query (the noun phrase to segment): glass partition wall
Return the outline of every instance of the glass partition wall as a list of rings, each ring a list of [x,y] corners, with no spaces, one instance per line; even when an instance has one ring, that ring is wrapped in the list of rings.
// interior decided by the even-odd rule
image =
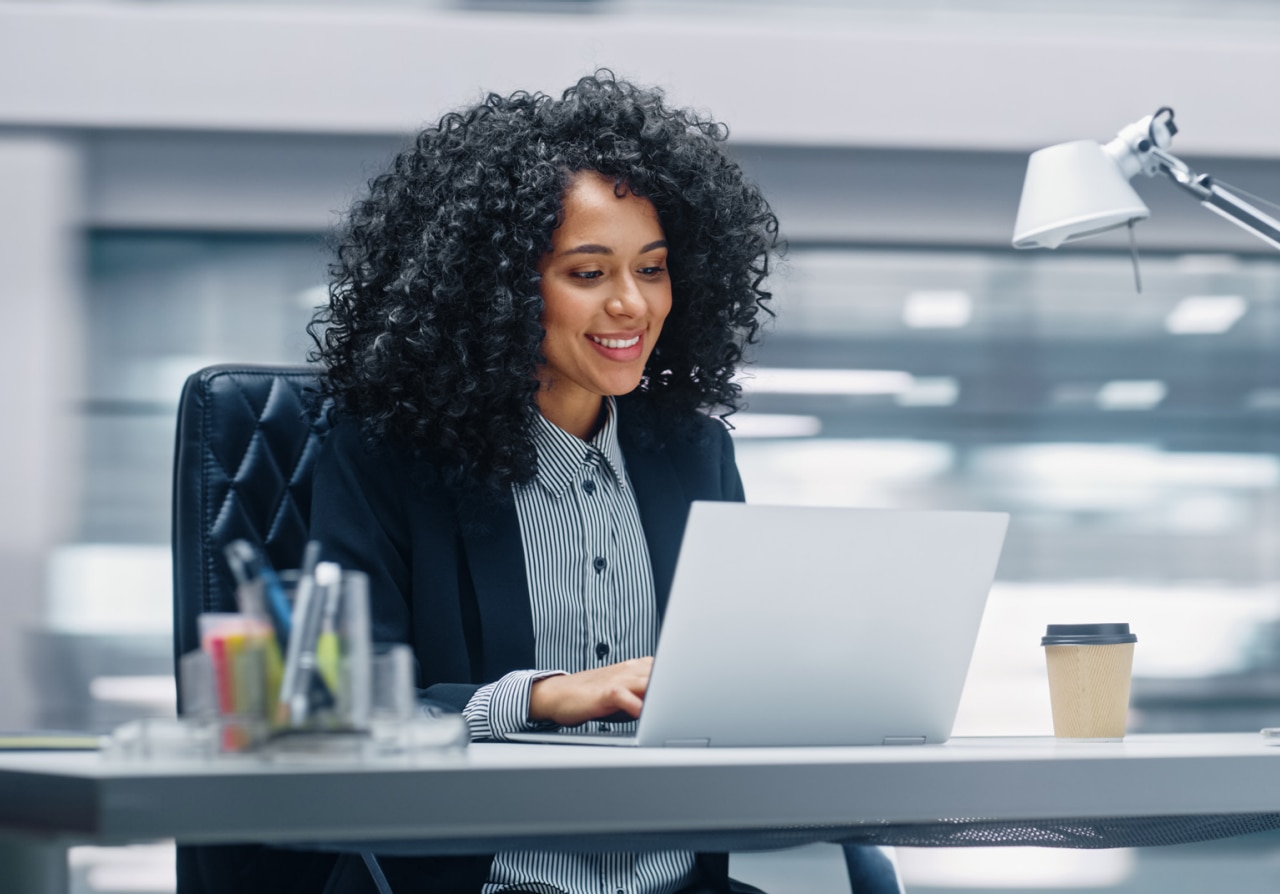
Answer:
[[[1149,255],[1142,258],[1143,293],[1136,293],[1129,257],[1071,249],[1053,253],[792,244],[774,279],[776,315],[742,379],[749,408],[731,419],[749,499],[760,502],[987,509],[1011,512],[1012,522],[959,719],[957,733],[1043,733],[1050,729],[1038,638],[1046,622],[1129,621],[1138,634],[1134,722],[1138,730],[1254,729],[1280,719],[1269,700],[1280,690],[1280,655],[1272,629],[1280,615],[1280,459],[1280,260],[1270,255]],[[321,237],[99,232],[91,238],[86,443],[81,540],[56,556],[49,609],[54,630],[127,635],[168,635],[170,466],[177,395],[187,373],[215,361],[302,363],[310,344],[303,328],[322,294],[326,257]],[[51,719],[108,723],[119,715],[98,705],[86,714]],[[132,707],[164,695],[158,682],[133,694]]]
[[[83,462],[78,540],[59,548],[50,559],[45,624],[32,643],[40,724],[55,728],[83,728],[103,732],[139,714],[172,714],[176,700],[172,673],[170,525],[172,465],[177,404],[187,374],[217,362],[302,363],[309,343],[304,329],[323,283],[325,258],[319,236],[235,236],[96,232],[89,239],[85,330],[89,334],[81,425]]]
[[[749,500],[764,502],[1006,510],[1013,518],[957,720],[957,735],[1046,734],[1052,731],[1039,638],[1046,622],[1129,621],[1138,634],[1131,728],[1135,731],[1253,730],[1280,722],[1280,556],[1280,362],[1280,256],[1148,254],[1142,258],[1143,293],[1136,293],[1128,256],[1072,248],[1051,253],[794,243],[774,278],[776,315],[742,379],[749,407],[730,420]],[[215,362],[299,363],[311,345],[303,329],[324,293],[326,254],[321,236],[99,231],[90,235],[84,481],[79,539],[52,557],[47,626],[34,644],[42,723],[104,731],[130,716],[173,711],[169,541],[172,446],[179,389],[188,373]],[[1175,849],[1084,851],[1029,849],[899,850],[909,890],[926,894],[963,888],[1088,886],[1133,893],[1205,888],[1185,881],[1199,873],[1237,872],[1244,888],[1269,873],[1266,841]],[[75,891],[117,890],[94,874],[121,869],[156,880],[147,890],[171,890],[172,854],[167,844],[140,849],[72,851]]]
[[[752,413],[738,417],[740,461],[751,498],[763,501],[987,509],[1011,512],[1011,524],[956,731],[971,734],[1045,733],[1051,731],[1039,638],[1047,622],[1130,621],[1138,635],[1133,725],[1136,731],[1252,730],[1277,721],[1274,627],[1280,607],[1277,500],[1280,400],[1278,350],[1280,260],[1270,255],[1166,255],[1141,258],[1144,292],[1136,293],[1129,256],[1068,250],[1055,253],[794,247],[778,290],[778,318],[752,372],[745,377]]]

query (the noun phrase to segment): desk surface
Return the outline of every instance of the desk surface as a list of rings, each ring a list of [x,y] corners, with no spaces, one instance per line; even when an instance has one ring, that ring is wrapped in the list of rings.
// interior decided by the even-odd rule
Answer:
[[[1259,734],[1132,736],[1122,743],[1062,743],[1049,738],[959,738],[944,745],[879,748],[649,749],[478,743],[459,753],[377,762],[266,762],[248,757],[207,762],[110,763],[94,753],[20,753],[0,755],[0,832],[107,844],[172,837],[191,842],[283,842],[419,840],[445,851],[479,850],[526,839],[532,844],[558,838],[576,843],[613,836],[787,829],[886,823],[907,824],[959,818],[1020,819],[1280,813],[1280,748],[1264,745]]]

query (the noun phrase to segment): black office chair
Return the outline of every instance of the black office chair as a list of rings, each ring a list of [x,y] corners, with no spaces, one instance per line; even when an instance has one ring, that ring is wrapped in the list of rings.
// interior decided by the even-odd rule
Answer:
[[[316,372],[311,368],[223,365],[203,369],[186,380],[179,407],[173,487],[174,659],[199,647],[198,616],[205,612],[235,611],[234,584],[222,548],[240,537],[260,546],[275,568],[297,568],[307,539],[313,465],[328,425],[306,394],[315,386]]]
[[[315,371],[307,368],[224,365],[202,369],[187,380],[180,400],[175,450],[172,518],[174,662],[199,646],[198,619],[203,612],[235,611],[234,584],[222,551],[226,544],[240,537],[260,546],[275,568],[297,568],[308,536],[312,469],[326,425],[305,393],[315,384]],[[178,894],[221,894],[232,891],[321,891],[337,859],[335,855],[289,851],[253,845],[178,847]]]
[[[218,365],[193,373],[184,386],[178,413],[173,485],[174,660],[199,647],[198,616],[205,612],[235,611],[234,584],[222,551],[226,544],[240,537],[260,546],[275,569],[298,566],[308,537],[313,466],[328,422],[310,393],[314,390],[316,370],[305,367]],[[178,847],[178,894],[321,891],[337,860],[334,855],[291,851],[254,845]],[[892,867],[875,848],[845,847],[853,894],[896,894],[900,890]],[[372,855],[362,855],[376,886],[385,891],[386,881]]]

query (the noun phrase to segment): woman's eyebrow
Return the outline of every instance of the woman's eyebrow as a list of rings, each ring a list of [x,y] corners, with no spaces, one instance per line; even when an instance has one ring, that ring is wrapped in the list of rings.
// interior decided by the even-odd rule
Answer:
[[[584,244],[576,247],[564,250],[561,254],[565,255],[576,254],[598,254],[609,255],[613,254],[612,249],[606,246],[597,244]]]
[[[613,251],[610,247],[598,244],[584,244],[562,251],[561,255],[582,254],[589,254],[612,255]],[[668,243],[664,238],[650,243],[642,247],[638,253],[643,254],[662,248],[668,248]]]

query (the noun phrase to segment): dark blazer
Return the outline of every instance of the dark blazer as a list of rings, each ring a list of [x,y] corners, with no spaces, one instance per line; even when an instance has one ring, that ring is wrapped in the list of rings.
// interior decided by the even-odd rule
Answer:
[[[312,536],[321,542],[325,559],[369,573],[374,641],[411,643],[418,661],[418,682],[422,695],[460,710],[478,688],[513,670],[534,668],[535,652],[531,612],[517,513],[510,494],[495,502],[468,501],[442,482],[434,467],[388,446],[367,450],[356,423],[339,419],[324,444],[315,469],[311,525]],[[618,439],[634,490],[653,568],[659,617],[665,609],[690,503],[694,500],[743,500],[743,492],[729,437],[721,422],[699,415],[678,427],[644,436],[635,422],[635,407],[625,398],[618,399]],[[387,858],[382,861],[394,889],[397,877],[405,879],[405,890],[477,893],[487,877],[492,856],[449,858]],[[359,860],[339,861],[331,891],[371,890]],[[716,889],[728,890],[726,854],[698,855],[704,878]]]

